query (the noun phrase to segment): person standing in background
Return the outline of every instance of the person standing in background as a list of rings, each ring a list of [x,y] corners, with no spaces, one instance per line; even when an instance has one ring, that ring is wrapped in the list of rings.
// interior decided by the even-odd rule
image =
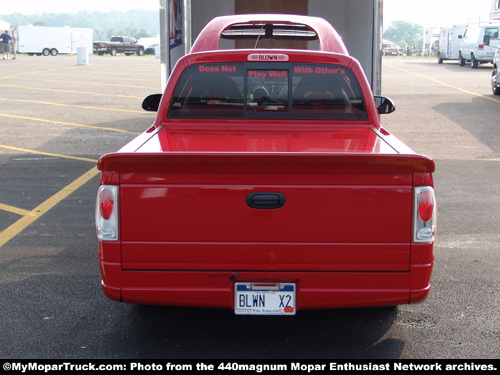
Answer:
[[[4,33],[0,35],[1,40],[2,38],[3,55],[3,59],[6,60],[10,60],[10,55],[11,41],[12,37],[9,33],[6,29]]]
[[[12,37],[11,41],[12,45],[12,49],[13,59],[17,59],[17,55],[16,46],[17,39],[15,33],[15,29],[11,30]]]

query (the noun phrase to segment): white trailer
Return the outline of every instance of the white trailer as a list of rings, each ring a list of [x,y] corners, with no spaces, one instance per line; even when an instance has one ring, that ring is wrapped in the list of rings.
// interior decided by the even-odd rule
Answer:
[[[450,28],[441,28],[440,31],[439,47],[438,58],[438,62],[442,64],[444,60],[458,60],[459,56],[460,42],[464,34],[467,25],[463,24],[464,25],[455,25]]]
[[[5,21],[0,20],[0,34],[5,32],[5,30],[9,30],[10,32],[10,23],[9,23]]]
[[[500,20],[500,0],[492,0],[492,3],[490,11],[490,19],[493,20]]]
[[[34,54],[48,56],[50,55],[55,56],[60,53],[70,54],[77,53],[77,48],[86,47],[88,52],[92,54],[93,42],[93,29],[87,28],[54,27],[38,26],[17,26],[16,34],[18,39],[17,44],[17,52],[22,53]]]

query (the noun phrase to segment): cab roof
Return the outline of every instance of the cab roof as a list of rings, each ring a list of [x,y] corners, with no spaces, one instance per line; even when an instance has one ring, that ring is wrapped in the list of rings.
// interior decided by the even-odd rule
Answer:
[[[318,17],[294,15],[276,14],[243,14],[241,15],[236,15],[216,17],[206,25],[197,38],[191,49],[191,53],[218,50],[220,39],[269,39],[318,40],[320,51],[329,52],[348,55],[348,52],[340,36],[332,26],[325,19]]]

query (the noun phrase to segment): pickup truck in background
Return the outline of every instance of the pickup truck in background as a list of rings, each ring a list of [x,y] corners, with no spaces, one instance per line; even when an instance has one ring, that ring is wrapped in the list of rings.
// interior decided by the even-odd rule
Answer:
[[[145,99],[142,108],[158,112],[153,125],[117,152],[103,155],[97,164],[101,174],[96,205],[96,224],[99,243],[98,257],[104,294],[113,300],[138,304],[226,308],[243,315],[292,315],[303,309],[381,306],[418,303],[428,296],[434,259],[433,245],[436,227],[436,207],[433,186],[434,161],[418,154],[382,127],[379,115],[395,110],[391,99],[373,95],[359,62],[350,56],[335,29],[321,17],[249,14],[214,18],[201,33],[189,53],[177,62],[163,95],[155,94]],[[266,38],[316,42],[320,50],[258,48],[259,41]],[[218,50],[219,39],[253,38],[254,49]]]
[[[136,39],[131,37],[121,36],[113,36],[110,41],[93,41],[93,53],[99,55],[110,54],[114,56],[119,53],[123,53],[127,55],[138,54],[136,55],[142,56],[144,53],[144,46],[137,43]]]

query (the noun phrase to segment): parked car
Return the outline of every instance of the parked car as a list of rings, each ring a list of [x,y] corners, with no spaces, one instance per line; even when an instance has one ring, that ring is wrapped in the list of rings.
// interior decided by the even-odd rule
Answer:
[[[383,56],[401,56],[405,54],[404,52],[404,48],[401,47],[392,42],[387,40],[383,40],[383,44],[382,51]]]
[[[137,40],[137,43],[144,46],[144,54],[147,55],[155,55],[157,50],[159,51],[160,45],[160,38],[158,37],[144,37]]]
[[[489,23],[484,23],[468,25],[464,35],[460,44],[459,59],[459,65],[463,66],[470,61],[472,68],[477,68],[482,63],[492,63],[495,50],[495,47],[500,47],[500,22],[491,22]]]
[[[493,63],[493,68],[491,82],[492,87],[492,91],[494,95],[500,95],[500,48],[497,48],[494,56]]]

